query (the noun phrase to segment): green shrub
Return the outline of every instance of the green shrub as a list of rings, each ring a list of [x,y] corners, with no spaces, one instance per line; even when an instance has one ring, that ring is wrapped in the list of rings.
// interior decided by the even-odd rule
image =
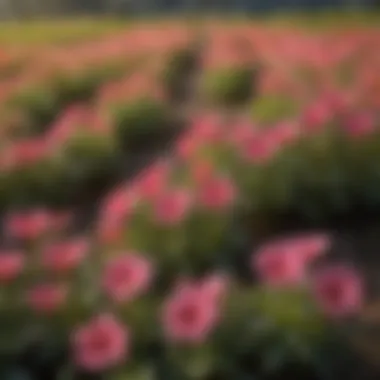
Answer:
[[[24,166],[4,173],[0,178],[0,201],[2,205],[21,205],[44,204],[56,206],[68,205],[86,192],[96,191],[95,187],[104,185],[115,173],[120,166],[119,152],[115,147],[112,139],[94,134],[86,133],[78,133],[69,140],[56,155],[30,165],[26,163]]]
[[[20,93],[11,98],[7,106],[11,109],[22,114],[23,116],[24,123],[19,129],[20,133],[28,136],[36,133],[43,132],[47,125],[49,124],[60,109],[59,98],[57,94],[52,87],[41,84],[39,87],[26,89]]]
[[[278,95],[271,95],[269,96],[262,96],[255,99],[252,105],[251,110],[251,114],[254,120],[260,123],[267,124],[292,117],[297,116],[298,107],[296,101],[290,97]]]
[[[106,65],[98,67],[92,67],[82,70],[74,75],[69,75],[62,73],[55,78],[52,85],[59,99],[59,102],[64,105],[72,102],[89,100],[95,92],[98,87],[108,81],[116,79],[125,73],[127,64],[124,61]]]
[[[27,165],[3,174],[0,178],[1,187],[0,198],[1,205],[9,207],[16,205],[22,205],[27,206],[35,204],[57,205],[66,204],[75,192],[74,184],[69,182],[70,178],[67,172],[67,168],[61,160],[51,158],[31,165]]]
[[[140,148],[149,149],[157,140],[161,141],[171,133],[175,127],[173,119],[167,106],[156,100],[147,97],[134,100],[122,105],[117,105],[113,111],[117,140],[120,145],[123,149]]]
[[[229,68],[216,70],[206,74],[202,88],[205,98],[212,103],[223,106],[236,106],[243,105],[250,101],[254,95],[254,82],[255,70],[248,67],[239,67],[237,68]]]
[[[197,70],[198,67],[199,53],[195,47],[188,47],[182,49],[176,50],[167,57],[166,63],[162,73],[162,81],[164,90],[169,99],[175,101],[182,100],[187,95],[188,85],[193,73]]]
[[[113,62],[93,68],[87,68],[75,74],[58,73],[46,83],[42,83],[36,87],[26,89],[12,97],[7,105],[16,113],[21,113],[23,116],[23,122],[18,127],[18,134],[26,136],[40,134],[49,128],[50,124],[61,110],[69,104],[82,101],[88,101],[95,93],[96,89],[106,82],[117,78],[124,74],[129,66],[124,62]]]
[[[65,146],[63,151],[64,157],[63,157],[67,170],[71,182],[75,184],[78,192],[88,190],[92,190],[89,184],[101,185],[107,183],[108,179],[114,175],[116,170],[120,166],[118,149],[115,147],[114,140],[109,136],[98,135],[87,132],[78,132]]]

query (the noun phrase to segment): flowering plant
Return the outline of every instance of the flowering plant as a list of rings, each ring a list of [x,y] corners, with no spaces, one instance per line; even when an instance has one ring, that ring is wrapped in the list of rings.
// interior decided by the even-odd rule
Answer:
[[[161,157],[131,179],[126,177],[126,165],[137,155],[152,150],[155,140],[166,139],[177,127],[178,110],[169,102],[171,79],[159,77],[154,57],[162,69],[160,56],[178,51],[178,44],[190,43],[186,32],[135,31],[79,53],[75,50],[61,51],[58,57],[64,64],[57,72],[54,57],[47,59],[49,70],[36,80],[24,77],[20,87],[43,89],[40,97],[27,96],[14,109],[24,110],[37,127],[32,137],[7,129],[0,144],[0,184],[4,213],[0,255],[0,348],[22,367],[17,374],[37,378],[144,378],[184,380],[241,379],[256,377],[266,380],[282,377],[337,378],[355,361],[349,355],[344,326],[352,327],[366,300],[364,277],[352,264],[330,262],[328,252],[335,241],[327,232],[301,233],[273,238],[277,219],[284,215],[288,227],[296,219],[330,221],[329,217],[359,204],[375,208],[378,204],[378,170],[373,164],[379,153],[377,89],[371,66],[378,58],[367,48],[352,70],[362,73],[342,85],[332,74],[363,42],[360,38],[352,45],[337,38],[333,44],[289,32],[281,36],[258,30],[224,30],[210,28],[210,49],[203,50],[200,65],[211,78],[211,97],[220,107],[251,102],[256,86],[262,101],[256,104],[253,121],[239,109],[215,112],[189,104],[190,114],[180,115],[188,129],[170,146],[172,154]],[[102,70],[93,72],[88,66],[101,55],[118,64],[131,54],[148,58],[132,72],[118,71],[101,60]],[[253,50],[246,56],[232,47],[238,42],[234,34],[245,34]],[[182,75],[195,56],[185,55],[171,62]],[[292,80],[304,65],[321,81]],[[71,203],[70,214],[40,207],[49,203]],[[251,66],[261,60],[267,68],[256,82]],[[329,363],[331,346],[344,357],[345,363]],[[91,195],[99,181],[108,192],[100,197]],[[3,377],[15,375],[8,359]],[[89,183],[85,196],[78,196],[84,182]],[[23,131],[24,117],[14,123]],[[113,190],[107,186],[120,179]],[[55,358],[42,358],[47,352]]]

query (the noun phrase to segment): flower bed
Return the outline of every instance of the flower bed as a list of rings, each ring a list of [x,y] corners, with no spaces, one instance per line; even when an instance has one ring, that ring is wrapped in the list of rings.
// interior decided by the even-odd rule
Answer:
[[[380,208],[380,179],[376,165],[380,152],[379,80],[375,70],[379,57],[374,47],[378,36],[374,31],[359,31],[348,34],[308,35],[296,31],[233,27],[222,30],[217,25],[207,30],[204,46],[194,49],[198,36],[180,28],[162,31],[136,31],[90,47],[73,68],[65,62],[52,66],[52,76],[33,82],[42,91],[13,104],[11,124],[2,130],[0,196],[3,215],[0,262],[1,349],[7,359],[0,362],[3,379],[23,376],[29,379],[171,379],[175,380],[280,379],[357,379],[353,368],[360,366],[369,371],[351,341],[364,326],[361,316],[370,301],[365,274],[346,258],[331,261],[336,242],[328,226],[335,217],[353,215],[358,208],[376,213]],[[162,155],[131,178],[126,169],[139,153],[151,156],[158,144]],[[41,120],[34,111],[43,105],[50,117]],[[140,48],[123,50],[127,41],[141,41]],[[175,96],[199,79],[186,96]],[[51,104],[47,92],[55,99]]]

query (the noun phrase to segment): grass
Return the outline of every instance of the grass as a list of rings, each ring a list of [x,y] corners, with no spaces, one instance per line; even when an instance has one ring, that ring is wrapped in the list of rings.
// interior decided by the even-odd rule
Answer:
[[[303,28],[310,30],[316,30],[372,27],[380,29],[380,12],[338,11],[326,11],[322,12],[283,12],[264,14],[251,14],[247,15],[235,14],[224,15],[214,14],[185,16],[161,17],[155,17],[139,19],[93,18],[83,18],[54,20],[16,21],[0,23],[0,46],[21,46],[26,45],[30,46],[56,44],[66,44],[83,41],[113,34],[126,29],[134,25],[173,23],[183,22],[184,18],[189,24],[212,20],[232,25],[236,23],[243,24],[257,23],[275,27],[287,26]]]
[[[52,20],[19,21],[5,22],[0,23],[0,45],[12,46],[25,44],[29,45],[54,44],[62,44],[82,41],[112,34],[127,28],[127,23],[122,20],[103,18],[105,19],[79,18],[78,19]]]
[[[280,25],[295,26],[310,29],[329,29],[360,28],[367,27],[380,29],[380,12],[376,11],[370,12],[363,12],[352,10],[351,11],[339,12],[338,11],[305,13],[298,12],[283,14],[284,13],[275,14],[269,17],[268,21]]]

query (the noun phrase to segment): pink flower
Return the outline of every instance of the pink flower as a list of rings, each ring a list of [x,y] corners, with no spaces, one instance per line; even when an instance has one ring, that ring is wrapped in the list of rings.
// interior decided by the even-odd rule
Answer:
[[[232,181],[228,178],[219,176],[220,177],[211,178],[200,185],[198,191],[198,200],[200,204],[208,209],[215,210],[223,209],[232,205],[235,200],[236,196],[236,189]]]
[[[251,163],[256,164],[264,164],[271,160],[274,157],[281,147],[280,143],[275,139],[268,133],[259,133],[253,135],[252,138],[246,140],[242,142],[240,147],[238,147],[240,153],[244,159]]]
[[[27,302],[32,309],[37,312],[49,314],[58,310],[64,303],[66,299],[68,291],[66,287],[62,285],[50,284],[47,283],[34,286],[27,293]]]
[[[175,290],[177,295],[182,292],[191,292],[198,291],[201,298],[207,298],[209,302],[217,302],[221,300],[226,293],[229,281],[228,277],[224,274],[220,273],[213,273],[201,279],[195,281],[189,278],[181,278],[178,282]]]
[[[102,217],[116,219],[122,219],[128,217],[132,212],[138,201],[138,198],[136,193],[127,189],[123,186],[113,191],[110,195],[108,195],[101,209]]]
[[[75,128],[79,126],[85,126],[87,121],[89,117],[89,109],[84,105],[80,104],[76,104],[67,108],[60,114],[58,118],[51,127],[47,135],[48,141],[54,145],[57,144],[61,144],[67,141],[75,132]]]
[[[324,99],[326,103],[332,112],[337,115],[344,113],[349,107],[352,100],[350,97],[351,96],[348,92],[344,92],[333,89],[329,89],[324,95]]]
[[[307,131],[318,131],[326,125],[331,119],[333,115],[329,107],[325,102],[321,101],[317,101],[306,108],[303,115],[303,122]]]
[[[290,251],[294,252],[294,254],[305,260],[305,263],[309,263],[316,259],[323,254],[327,252],[331,245],[330,237],[328,235],[321,233],[315,233],[313,234],[308,234],[295,236],[283,239],[277,242],[276,244],[282,244],[284,248]]]
[[[75,239],[77,240],[66,241],[52,244],[47,247],[43,252],[42,257],[43,265],[47,268],[55,272],[60,273],[66,272],[74,269],[82,262],[85,257],[87,253],[89,248],[88,243],[85,239]]]
[[[222,131],[220,122],[220,118],[218,115],[214,115],[210,114],[211,115],[203,115],[197,118],[194,121],[191,127],[192,134],[197,137],[200,141],[204,141],[208,143],[212,143],[220,141],[222,135]]]
[[[156,222],[162,225],[174,225],[181,222],[186,216],[191,206],[192,200],[190,193],[185,189],[172,189],[165,192],[155,200],[153,207],[154,218]]]
[[[73,217],[72,213],[68,211],[63,211],[65,212],[56,212],[51,214],[51,225],[52,229],[56,231],[60,231],[68,227],[71,222]]]
[[[374,117],[370,113],[362,112],[363,113],[353,114],[343,123],[343,127],[350,137],[357,138],[364,137],[362,136],[367,136],[375,131],[376,127]]]
[[[277,124],[269,131],[269,133],[275,142],[276,141],[280,146],[293,143],[300,135],[300,128],[296,123],[284,121]]]
[[[219,273],[215,273],[208,276],[201,281],[201,288],[207,297],[210,297],[211,300],[219,301],[226,293],[229,281],[227,276],[223,274]]]
[[[257,132],[257,126],[253,125],[252,125],[246,121],[242,120],[239,124],[233,125],[227,138],[234,146],[240,147],[248,141],[250,141],[256,136]]]
[[[119,219],[107,219],[103,218],[102,220],[101,218],[97,227],[97,235],[100,241],[101,242],[106,244],[110,243],[114,243],[121,240],[125,227],[123,222]]]
[[[305,279],[305,258],[296,251],[294,249],[291,244],[289,245],[281,241],[268,244],[263,247],[252,256],[252,268],[257,271],[260,278],[266,284],[273,286],[285,286],[298,284]]]
[[[48,151],[48,147],[44,139],[38,138],[40,139],[36,139],[24,141],[20,141],[15,143],[11,146],[11,150],[13,157],[14,163],[21,166],[33,164],[43,159],[47,155]]]
[[[35,210],[35,211],[20,213],[14,213],[9,216],[6,221],[6,229],[9,235],[13,237],[18,239],[29,240],[33,240],[40,237],[49,230],[50,226],[51,219],[49,213],[44,210]]]
[[[205,340],[217,321],[218,315],[218,308],[216,302],[210,302],[210,297],[205,295],[202,289],[197,288],[183,287],[172,294],[164,305],[162,317],[164,332],[167,338],[173,341],[180,341],[192,343],[201,343]]]
[[[139,194],[141,194],[142,198],[152,200],[150,199],[154,199],[163,192],[166,188],[168,177],[169,177],[170,169],[169,165],[165,162],[160,162],[145,171],[137,180],[137,187]]]
[[[195,155],[198,150],[199,150],[203,143],[201,139],[193,133],[190,130],[190,133],[188,133],[179,139],[177,143],[176,144],[176,149],[175,147],[176,154],[180,159],[187,160],[191,157]]]
[[[315,299],[317,303],[326,314],[333,317],[342,317],[357,312],[360,308],[362,304],[363,294],[363,288],[362,279],[355,270],[347,266],[341,265],[334,265],[318,272],[314,275],[312,286]]]
[[[14,251],[7,251],[3,252],[0,252],[0,282],[5,283],[13,280],[19,276],[22,271],[24,267],[25,260],[24,256],[22,252]]]
[[[126,359],[130,352],[130,334],[128,329],[116,320],[114,316],[107,314],[102,314],[93,319],[87,324],[76,329],[72,336],[73,354],[75,362],[80,368],[93,372],[101,371],[116,365]]]
[[[129,301],[142,294],[147,290],[151,283],[153,275],[153,268],[151,264],[148,260],[137,254],[130,252],[112,259],[106,265],[102,281],[104,289],[108,296],[117,302],[124,302]]]

